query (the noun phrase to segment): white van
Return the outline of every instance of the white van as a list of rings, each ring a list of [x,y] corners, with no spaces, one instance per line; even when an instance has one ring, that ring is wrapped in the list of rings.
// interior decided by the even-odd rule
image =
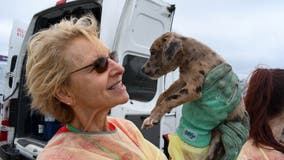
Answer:
[[[26,55],[27,51],[26,46],[31,35],[59,21],[63,18],[67,18],[71,16],[79,17],[90,12],[97,18],[100,26],[100,39],[112,50],[119,52],[119,63],[125,67],[125,73],[123,77],[123,81],[131,98],[127,103],[118,106],[110,111],[110,116],[123,117],[132,121],[140,128],[143,121],[149,114],[154,106],[159,95],[175,80],[178,75],[177,71],[168,74],[157,80],[151,80],[140,71],[141,67],[146,61],[149,56],[149,48],[151,44],[157,37],[166,32],[171,30],[171,26],[173,19],[175,10],[175,6],[160,0],[80,0],[66,3],[58,4],[57,6],[47,9],[34,15],[29,25],[20,51],[14,61],[9,64],[8,69],[13,68],[10,74],[13,75],[6,79],[7,82],[11,81],[11,86],[5,86],[7,89],[4,96],[4,110],[9,112],[7,118],[8,122],[7,127],[14,128],[14,135],[12,132],[13,139],[12,143],[6,143],[0,147],[0,155],[7,159],[11,159],[19,157],[22,159],[35,159],[44,146],[60,126],[60,123],[50,116],[43,116],[30,109],[31,98],[27,95],[25,85],[25,73]],[[155,125],[152,129],[142,130],[143,135],[159,148],[163,149],[164,145],[163,134],[175,132],[180,114],[179,109],[175,109],[164,116],[159,124]]]

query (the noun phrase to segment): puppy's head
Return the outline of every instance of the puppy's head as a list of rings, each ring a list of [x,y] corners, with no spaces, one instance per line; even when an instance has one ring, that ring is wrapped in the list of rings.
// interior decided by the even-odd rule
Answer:
[[[178,67],[180,59],[182,58],[182,41],[176,33],[171,32],[167,32],[155,40],[152,45],[150,49],[150,57],[147,62],[143,65],[142,70],[144,73],[153,79],[156,79],[169,72],[172,71]]]

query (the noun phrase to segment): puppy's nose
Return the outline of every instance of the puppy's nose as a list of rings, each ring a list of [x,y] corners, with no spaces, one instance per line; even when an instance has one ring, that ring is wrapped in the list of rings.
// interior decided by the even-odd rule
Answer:
[[[151,71],[145,69],[147,68],[143,67],[141,69],[142,74],[147,75],[151,75]]]

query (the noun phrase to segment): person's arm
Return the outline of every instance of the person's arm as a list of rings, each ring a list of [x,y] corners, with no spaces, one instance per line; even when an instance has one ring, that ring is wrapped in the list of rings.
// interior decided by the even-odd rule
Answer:
[[[237,76],[231,71],[231,67],[225,63],[214,68],[206,77],[202,91],[203,95],[202,98],[197,101],[185,103],[182,109],[182,115],[177,131],[177,137],[171,144],[171,137],[169,144],[169,153],[172,153],[171,158],[176,159],[176,155],[181,154],[186,159],[190,159],[191,155],[194,155],[195,159],[204,159],[204,154],[206,158],[211,138],[211,132],[215,127],[221,134],[221,138],[224,150],[222,157],[226,159],[235,159],[240,150],[241,147],[248,137],[248,126],[246,126],[244,122],[239,121],[235,121],[224,123],[224,121],[235,108],[241,100],[241,90]],[[176,143],[183,147],[177,147]],[[183,150],[178,153],[177,149]]]

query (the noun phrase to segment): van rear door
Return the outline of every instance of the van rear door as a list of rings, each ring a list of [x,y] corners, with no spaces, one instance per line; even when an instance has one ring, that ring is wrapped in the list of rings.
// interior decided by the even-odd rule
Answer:
[[[164,76],[158,80],[151,80],[141,72],[141,68],[149,56],[149,49],[153,41],[162,34],[171,30],[172,23],[174,16],[175,6],[167,3],[161,0],[126,0],[116,33],[112,49],[113,50],[118,52],[120,63],[125,67],[125,73],[123,77],[123,83],[125,84],[130,97],[130,101],[111,110],[111,115],[113,116],[126,118],[132,121],[140,128],[144,118],[148,115],[155,105],[157,99],[161,92],[164,91]],[[162,133],[161,128],[162,123],[148,130],[141,130],[144,137],[153,143],[158,147],[161,147],[160,138]]]
[[[16,94],[12,93],[16,90],[17,90],[17,81],[19,78],[20,77],[15,77],[16,73],[16,71],[17,59],[20,52],[21,46],[23,42],[24,38],[27,28],[27,24],[24,23],[19,21],[14,20],[13,23],[12,29],[9,42],[8,59],[8,66],[7,71],[5,77],[5,85],[4,83],[5,89],[5,99],[9,98],[13,98]]]

